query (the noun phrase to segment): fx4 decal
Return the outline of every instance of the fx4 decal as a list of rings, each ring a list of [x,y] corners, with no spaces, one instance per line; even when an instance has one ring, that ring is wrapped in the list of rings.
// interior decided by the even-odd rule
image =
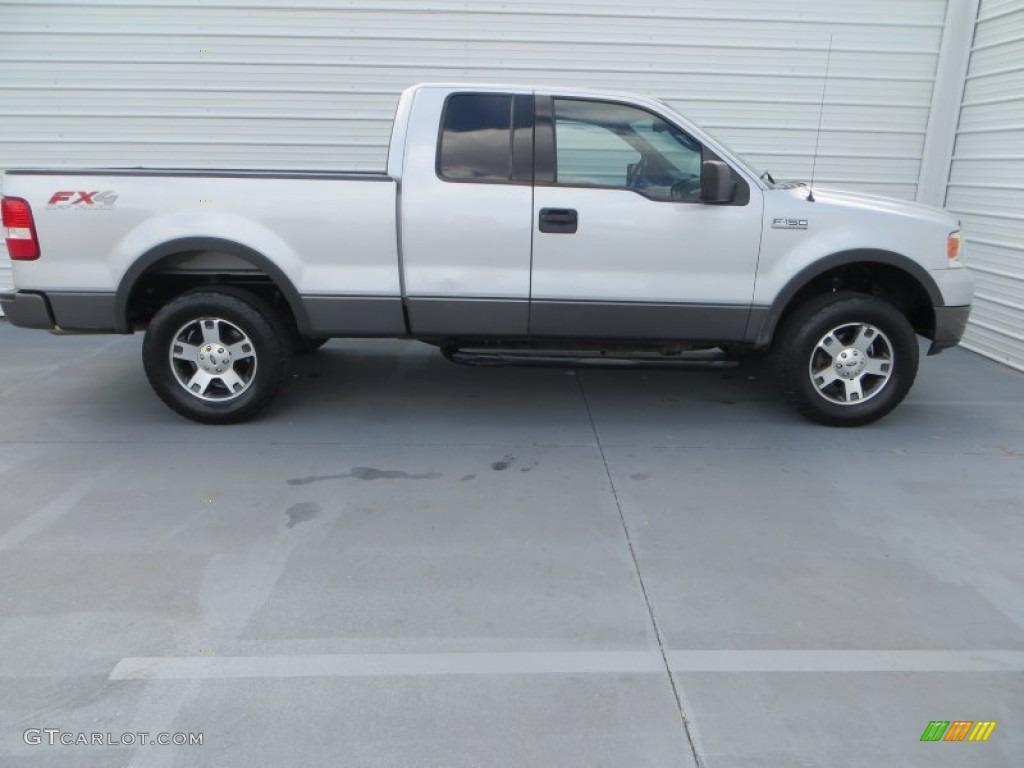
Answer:
[[[108,209],[113,207],[119,196],[112,191],[62,191],[54,192],[47,204],[47,209],[63,209],[67,208],[90,209]]]

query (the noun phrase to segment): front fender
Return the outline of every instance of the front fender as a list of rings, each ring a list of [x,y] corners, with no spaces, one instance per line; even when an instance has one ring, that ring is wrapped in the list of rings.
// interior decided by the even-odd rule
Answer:
[[[911,259],[895,252],[878,249],[851,249],[832,254],[817,260],[803,268],[786,283],[768,306],[754,307],[748,322],[746,338],[760,347],[768,345],[784,312],[798,292],[816,278],[840,266],[851,264],[871,264],[884,265],[897,268],[916,281],[926,292],[933,306],[944,305],[942,294],[932,275],[919,264]]]

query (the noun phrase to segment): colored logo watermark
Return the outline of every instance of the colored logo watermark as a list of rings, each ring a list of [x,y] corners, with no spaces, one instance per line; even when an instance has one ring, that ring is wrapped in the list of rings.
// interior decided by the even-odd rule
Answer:
[[[950,742],[975,741],[987,741],[997,725],[997,721],[930,721],[919,741],[923,742],[946,741]]]

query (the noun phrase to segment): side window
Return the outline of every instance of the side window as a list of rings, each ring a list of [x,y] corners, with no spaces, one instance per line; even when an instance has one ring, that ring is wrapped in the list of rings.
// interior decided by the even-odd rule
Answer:
[[[655,200],[699,202],[702,147],[697,141],[662,119],[641,109],[617,103],[568,99],[554,99],[554,112],[556,156],[556,184],[571,186],[599,186],[634,190]]]
[[[640,153],[614,132],[596,124],[571,120],[557,119],[555,124],[557,155],[557,181],[562,184],[577,185],[627,186],[627,169],[641,159]]]
[[[438,173],[443,179],[459,181],[509,181],[512,176],[512,128],[513,96],[501,94],[455,94],[448,99],[444,113],[438,160]]]

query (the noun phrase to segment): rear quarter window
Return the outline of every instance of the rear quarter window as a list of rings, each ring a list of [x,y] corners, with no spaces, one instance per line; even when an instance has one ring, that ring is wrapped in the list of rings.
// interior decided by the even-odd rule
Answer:
[[[508,182],[512,175],[512,142],[513,96],[502,94],[454,94],[447,101],[443,117],[438,162],[438,173],[443,179],[457,181],[487,181]]]

